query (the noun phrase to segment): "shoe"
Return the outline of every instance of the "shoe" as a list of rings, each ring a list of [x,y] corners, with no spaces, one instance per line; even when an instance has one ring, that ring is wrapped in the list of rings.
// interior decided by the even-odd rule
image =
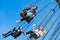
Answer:
[[[20,23],[20,19],[16,21],[16,23]]]
[[[26,36],[26,32],[23,32],[24,36]]]
[[[7,37],[3,34],[2,33],[3,38],[5,38]]]
[[[30,38],[27,39],[30,40]]]

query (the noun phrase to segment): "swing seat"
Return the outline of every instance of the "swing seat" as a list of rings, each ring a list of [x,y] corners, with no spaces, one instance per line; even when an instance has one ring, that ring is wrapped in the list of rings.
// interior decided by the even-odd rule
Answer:
[[[21,15],[24,20],[27,20],[25,21],[29,23],[31,19],[31,18],[26,17],[26,15],[22,14]]]
[[[2,34],[3,38],[4,38],[8,37],[4,34]]]
[[[31,20],[36,16],[35,11],[31,10],[26,11],[25,9],[20,15],[21,15],[22,19],[26,20],[26,22],[30,23]],[[22,20],[21,19],[21,21],[22,21]]]
[[[60,8],[60,0],[56,0],[56,1],[58,4]]]
[[[19,32],[17,31],[11,34],[11,36],[15,38],[19,37],[20,36],[22,32],[21,31]]]
[[[38,39],[40,37],[36,35],[33,36],[34,39]]]

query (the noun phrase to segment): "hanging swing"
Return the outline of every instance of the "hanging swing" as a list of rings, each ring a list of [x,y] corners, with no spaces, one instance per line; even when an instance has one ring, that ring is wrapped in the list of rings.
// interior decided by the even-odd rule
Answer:
[[[5,34],[3,34],[1,35],[5,38],[9,36],[11,36],[15,38],[19,37],[22,33],[21,29],[22,31],[22,27],[20,25],[18,29],[15,28],[17,27],[12,28],[14,29],[10,31]]]
[[[36,15],[37,6],[35,6],[35,4],[37,0],[36,0],[32,3],[34,4],[33,8],[29,7],[31,5],[33,4],[31,4],[28,6],[24,9],[22,11],[20,14],[20,15],[22,18],[22,19],[17,21],[18,24],[19,22],[24,20],[29,23],[30,23],[30,22]]]
[[[37,6],[33,7],[32,9],[28,7],[21,12],[23,13],[20,14],[22,18],[21,21],[26,20],[29,24],[30,22],[36,15],[36,11],[35,11],[37,8]]]

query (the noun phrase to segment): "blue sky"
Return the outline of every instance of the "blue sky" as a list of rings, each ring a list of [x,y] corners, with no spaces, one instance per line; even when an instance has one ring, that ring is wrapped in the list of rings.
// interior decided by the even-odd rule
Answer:
[[[54,14],[51,12],[52,14],[51,14],[45,18],[45,20],[43,22],[41,22],[42,20],[45,17],[46,14],[48,14],[49,11],[56,6],[55,5],[57,5],[57,4],[55,0],[43,0],[41,1],[41,0],[37,0],[36,2],[35,0],[0,0],[0,40],[27,40],[28,37],[29,37],[29,35],[26,36],[25,38],[23,34],[21,34],[22,35],[17,38],[17,39],[15,39],[14,38],[10,36],[6,38],[5,39],[2,37],[2,35],[1,35],[2,33],[5,33],[13,29],[16,24],[16,20],[21,19],[21,16],[19,15],[23,9],[27,7],[26,6],[30,5],[32,8],[34,5],[37,5],[38,6],[38,9],[36,10],[37,13],[36,14],[38,15],[29,24],[26,21],[24,21],[22,23],[20,23],[18,26],[16,26],[18,28],[19,25],[21,25],[22,23],[24,23],[22,26],[24,27],[23,31],[25,31],[26,32],[32,29],[32,26],[34,24],[38,25],[35,27],[35,30],[38,26],[46,27],[48,25],[48,29],[46,29],[47,32],[49,30],[48,34],[45,36],[44,40],[48,40],[52,35],[56,27],[57,27],[57,24],[60,22],[60,9],[56,10],[56,12],[54,12]],[[53,19],[54,17],[57,17],[57,18],[55,18],[57,20],[54,22],[52,20],[55,20]],[[56,40],[59,40],[60,36],[59,34]],[[42,40],[42,37],[39,38],[38,40]],[[50,21],[52,21],[53,24],[50,23]],[[54,15],[59,15],[59,16],[54,16]],[[49,27],[51,27],[51,29],[49,30]],[[45,5],[49,4],[48,6]],[[42,8],[44,9],[41,11]],[[49,4],[51,2],[51,4]],[[44,6],[45,8],[43,8]],[[54,37],[53,40],[54,40]],[[34,2],[32,3],[32,2]],[[50,18],[52,18],[50,19]],[[49,20],[51,20],[49,21]],[[38,24],[38,23],[40,23]],[[50,24],[48,25],[48,24]],[[49,26],[49,25],[51,25]],[[48,37],[48,36],[50,36]],[[45,7],[46,6],[46,7]],[[52,15],[53,14],[53,15]],[[52,17],[51,16],[52,16]],[[25,22],[25,23],[24,23]],[[52,31],[53,30],[53,31]],[[52,32],[52,33],[51,32]],[[57,35],[57,34],[56,34]]]

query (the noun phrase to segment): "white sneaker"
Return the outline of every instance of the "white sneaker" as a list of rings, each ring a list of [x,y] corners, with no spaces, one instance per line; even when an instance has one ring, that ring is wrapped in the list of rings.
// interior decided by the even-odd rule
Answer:
[[[3,38],[5,38],[7,37],[3,34],[2,33]]]
[[[30,38],[27,39],[30,40]]]
[[[26,32],[23,32],[24,36],[26,36]]]
[[[15,22],[17,23],[21,22],[20,21],[20,19]]]

